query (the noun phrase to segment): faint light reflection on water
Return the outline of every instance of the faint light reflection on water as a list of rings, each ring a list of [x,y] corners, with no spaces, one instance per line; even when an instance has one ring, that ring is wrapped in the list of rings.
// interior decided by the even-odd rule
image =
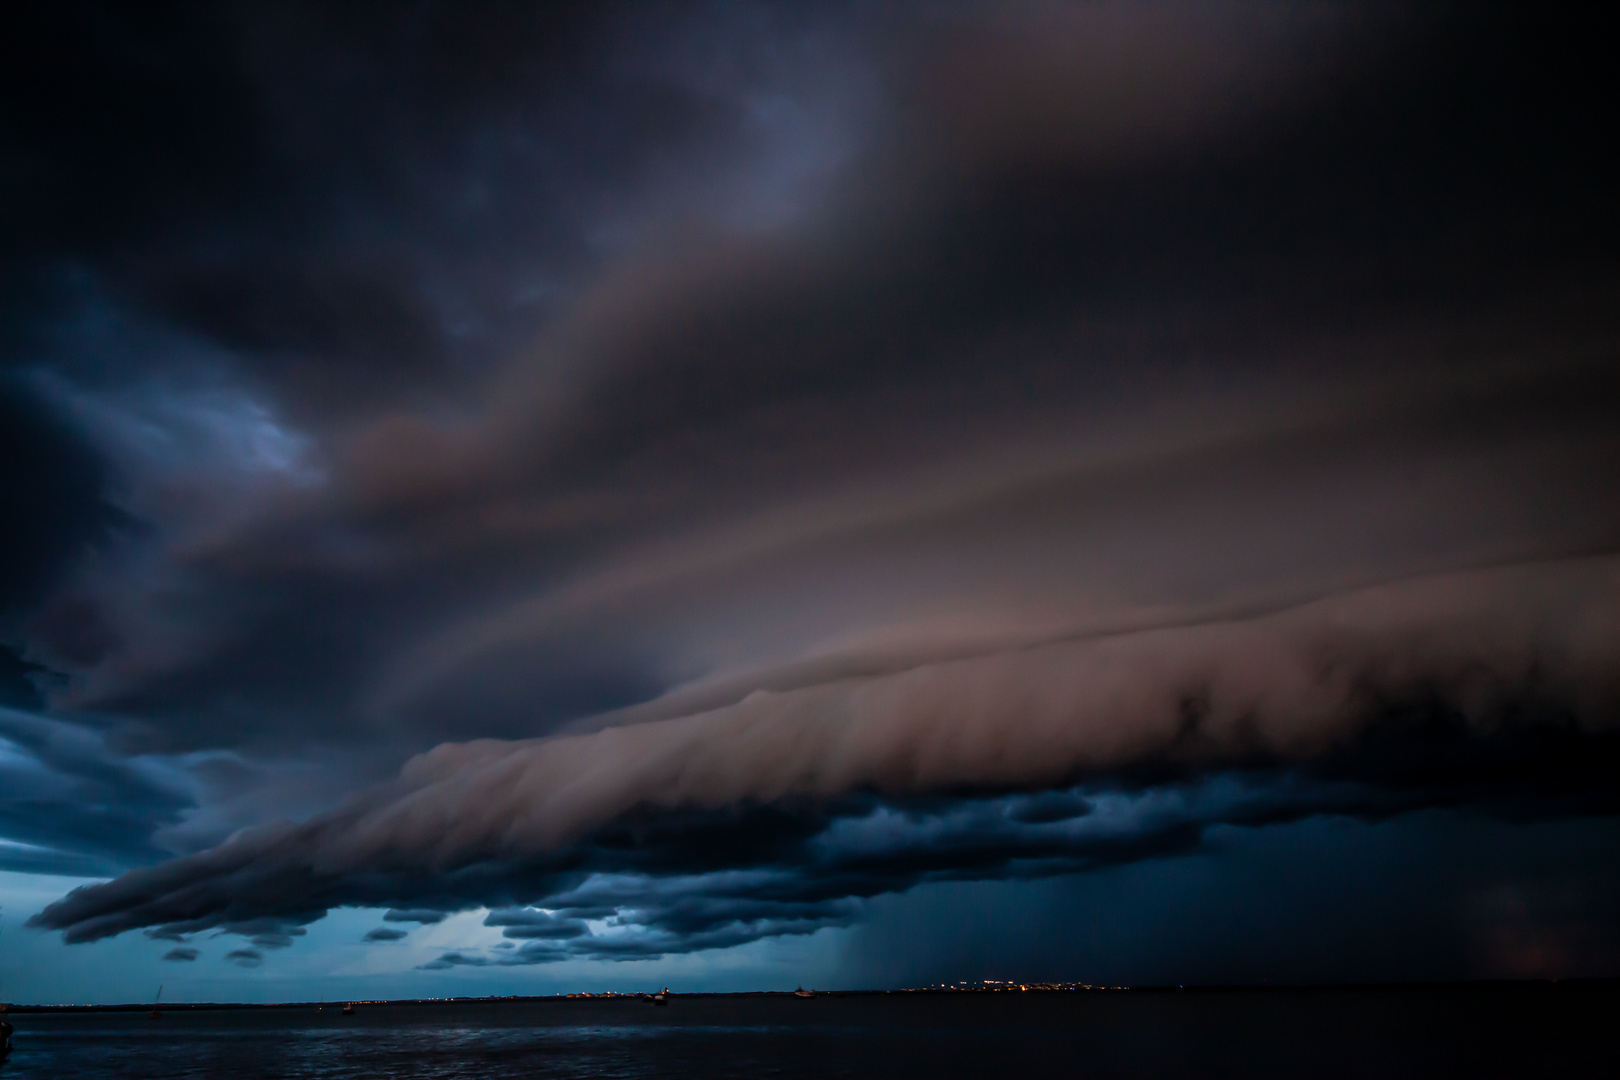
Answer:
[[[885,1077],[1034,1074],[1105,1077],[1559,1077],[1608,1076],[1620,1044],[1611,1021],[1620,998],[1620,984],[1569,984],[1363,990],[907,995],[828,997],[677,997],[669,1008],[653,1008],[633,999],[369,1006],[346,1018],[337,1009],[289,1008],[169,1013],[157,1020],[140,1013],[16,1014],[16,1052],[0,1070],[0,1080],[84,1078],[398,1078]]]

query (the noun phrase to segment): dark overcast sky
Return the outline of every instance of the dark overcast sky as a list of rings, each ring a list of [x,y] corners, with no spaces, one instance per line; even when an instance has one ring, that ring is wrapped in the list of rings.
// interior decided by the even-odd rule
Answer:
[[[361,968],[400,986],[537,986],[558,975],[749,987],[791,964],[863,985],[1002,975],[1168,982],[1620,975],[1620,184],[1614,20],[1583,5],[1029,2],[1001,4],[39,4],[6,13],[0,51],[0,900],[31,957],[105,955],[133,972],[221,972],[286,988]],[[71,980],[33,983],[33,997],[84,992]]]

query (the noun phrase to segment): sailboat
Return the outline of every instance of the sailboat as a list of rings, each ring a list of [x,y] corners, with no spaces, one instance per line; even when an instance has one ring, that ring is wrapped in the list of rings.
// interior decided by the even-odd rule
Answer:
[[[794,996],[798,998],[813,998],[816,993],[812,990],[805,990],[802,986],[794,991]]]
[[[158,1003],[160,999],[163,986],[161,983],[154,998],[154,1004],[152,1009],[149,1013],[149,1018],[162,1018],[162,1013],[158,1007]]]

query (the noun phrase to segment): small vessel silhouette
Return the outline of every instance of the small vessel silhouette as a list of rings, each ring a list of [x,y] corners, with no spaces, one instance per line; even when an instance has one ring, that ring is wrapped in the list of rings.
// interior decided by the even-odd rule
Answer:
[[[802,986],[794,991],[794,996],[798,998],[812,998],[816,996],[814,990],[805,990]]]
[[[355,1013],[355,1005],[351,1001],[350,1003],[346,1003],[341,1011],[343,1016],[352,1015]]]

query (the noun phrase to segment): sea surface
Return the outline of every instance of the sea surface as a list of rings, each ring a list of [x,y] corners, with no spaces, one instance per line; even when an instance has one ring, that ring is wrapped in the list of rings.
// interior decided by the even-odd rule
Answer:
[[[1620,986],[1555,984],[1457,988],[846,995],[801,1000],[786,996],[676,996],[667,1008],[626,999],[361,1006],[353,1016],[313,1007],[146,1013],[13,1014],[15,1051],[0,1068],[0,1080],[132,1078],[503,1078],[1059,1076],[1080,1078],[1217,1077],[1511,1078],[1620,1076]]]

